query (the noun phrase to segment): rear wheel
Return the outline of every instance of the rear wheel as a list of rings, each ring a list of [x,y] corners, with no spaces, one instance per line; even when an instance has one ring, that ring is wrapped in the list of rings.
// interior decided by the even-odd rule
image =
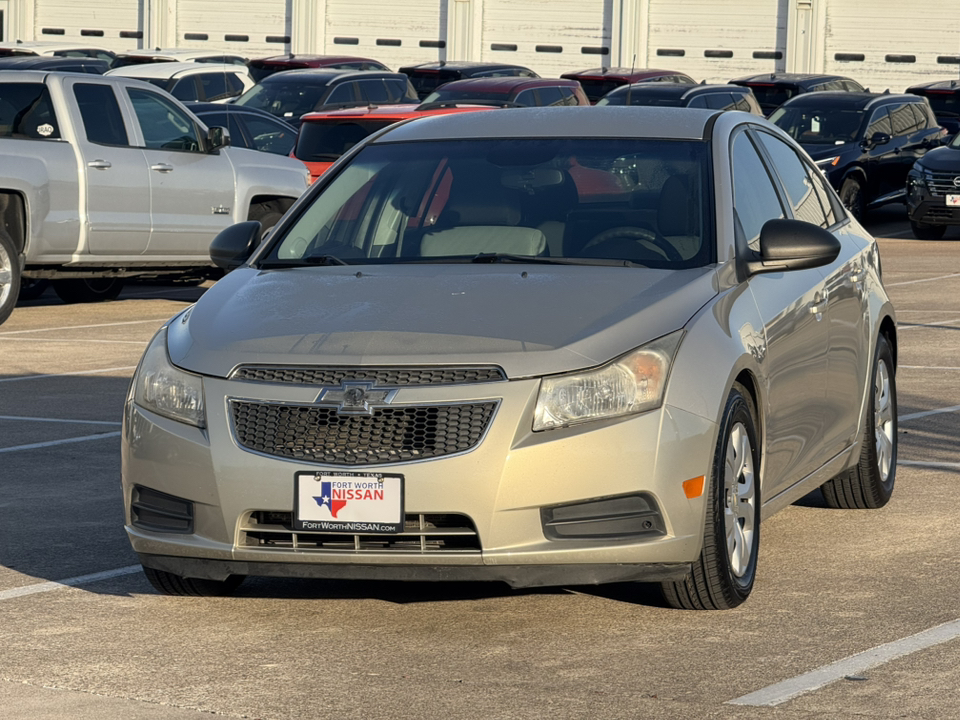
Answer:
[[[21,281],[19,259],[13,241],[5,231],[0,230],[0,325],[7,320],[17,303]]]
[[[116,299],[124,287],[124,280],[120,278],[84,278],[57,280],[53,282],[54,290],[60,299],[67,303],[85,303],[98,302]]]
[[[210,597],[231,595],[244,581],[245,577],[232,575],[223,581],[183,577],[172,573],[143,566],[143,572],[152,586],[161,594],[173,596],[195,596]]]
[[[911,229],[915,238],[923,240],[938,240],[943,238],[947,226],[939,225],[933,225],[917,222],[910,220]]]
[[[40,298],[49,286],[51,281],[45,279],[25,278],[21,278],[21,281],[18,298],[21,301],[28,301]]]
[[[855,218],[859,221],[863,220],[864,210],[864,201],[862,187],[861,183],[856,179],[851,177],[844,180],[841,186],[839,194],[842,203]]]
[[[863,436],[860,458],[857,465],[821,486],[821,490],[828,507],[842,509],[872,509],[881,507],[887,503],[892,495],[895,480],[897,453],[897,401],[892,351],[886,338],[882,335],[878,338],[871,383],[871,390]]]
[[[686,578],[680,581],[661,583],[665,598],[671,606],[680,609],[728,609],[738,606],[747,599],[753,587],[757,563],[760,518],[759,477],[760,462],[753,405],[745,388],[735,383],[729,395],[723,417],[709,484],[702,550]]]

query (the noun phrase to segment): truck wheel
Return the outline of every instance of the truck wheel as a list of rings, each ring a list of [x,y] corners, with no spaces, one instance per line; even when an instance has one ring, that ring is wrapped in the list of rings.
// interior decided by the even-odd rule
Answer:
[[[155,590],[164,595],[177,596],[196,596],[207,597],[226,596],[232,594],[244,580],[244,576],[231,575],[226,580],[221,581],[183,577],[179,575],[143,566],[143,571],[148,580]]]
[[[271,231],[284,215],[284,211],[278,201],[270,201],[257,204],[251,206],[248,216],[248,220],[255,220],[261,222],[261,240]]]
[[[760,514],[759,479],[760,460],[754,409],[747,390],[736,382],[729,395],[720,424],[720,430],[711,476],[708,480],[702,551],[685,579],[661,584],[667,604],[678,609],[730,609],[743,603],[751,592],[755,578],[759,545]]]
[[[98,302],[117,299],[124,285],[124,280],[120,278],[86,278],[82,279],[71,279],[57,280],[53,282],[54,290],[60,299],[69,304]]]
[[[0,230],[0,325],[7,320],[17,303],[20,285],[20,270],[18,256],[13,241],[5,231]]]
[[[911,229],[915,238],[923,240],[938,240],[943,238],[947,226],[939,225],[930,225],[910,220]]]
[[[895,481],[897,454],[897,400],[892,351],[886,338],[882,335],[878,338],[871,381],[870,394],[859,462],[855,467],[823,484],[821,490],[828,507],[840,509],[873,509],[883,507],[891,498]]]

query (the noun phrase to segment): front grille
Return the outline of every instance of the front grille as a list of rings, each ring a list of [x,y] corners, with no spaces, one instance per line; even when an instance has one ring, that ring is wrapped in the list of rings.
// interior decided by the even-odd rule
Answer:
[[[335,367],[246,365],[237,367],[230,375],[230,379],[265,383],[309,385],[332,387],[339,387],[344,382],[367,382],[383,387],[432,386],[470,384],[502,381],[506,378],[500,367],[435,367],[431,366],[385,367]]]
[[[464,452],[476,447],[484,436],[496,409],[497,402],[385,407],[375,409],[370,416],[339,415],[336,407],[312,405],[287,405],[234,400],[230,402],[236,439],[241,447],[267,455],[333,465],[365,465],[419,460]]]
[[[451,553],[478,553],[481,549],[478,534],[471,520],[466,516],[455,514],[406,514],[403,533],[389,535],[338,534],[297,531],[292,530],[292,513],[286,512],[257,511],[250,514],[241,528],[240,546],[269,550],[292,550],[354,553],[359,552],[390,552],[416,554]]]
[[[958,216],[954,208],[945,207],[929,206],[922,218],[923,222],[928,222],[932,220],[942,220],[951,221],[953,220]]]
[[[935,173],[927,176],[927,181],[932,193],[937,196],[943,196],[949,194],[960,194],[960,188],[954,184],[954,179],[958,177],[958,173]]]

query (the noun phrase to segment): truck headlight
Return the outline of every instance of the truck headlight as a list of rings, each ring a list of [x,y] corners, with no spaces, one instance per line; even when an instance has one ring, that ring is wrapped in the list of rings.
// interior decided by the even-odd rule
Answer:
[[[672,362],[684,331],[679,330],[647,344],[597,369],[542,378],[532,429],[538,431],[589,421],[611,418],[648,411],[661,406]]]
[[[200,376],[188,373],[172,365],[167,352],[167,331],[164,327],[151,341],[142,359],[135,378],[133,395],[134,403],[157,414],[199,427],[205,427],[205,415],[202,380]]]

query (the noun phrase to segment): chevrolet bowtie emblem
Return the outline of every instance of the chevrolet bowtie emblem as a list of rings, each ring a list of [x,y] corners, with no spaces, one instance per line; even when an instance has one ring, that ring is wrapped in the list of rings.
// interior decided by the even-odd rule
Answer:
[[[373,389],[372,383],[354,382],[343,382],[340,388],[324,389],[317,398],[316,402],[326,404],[337,404],[337,414],[360,415],[372,415],[376,408],[389,404],[397,393],[396,389],[389,390]]]

